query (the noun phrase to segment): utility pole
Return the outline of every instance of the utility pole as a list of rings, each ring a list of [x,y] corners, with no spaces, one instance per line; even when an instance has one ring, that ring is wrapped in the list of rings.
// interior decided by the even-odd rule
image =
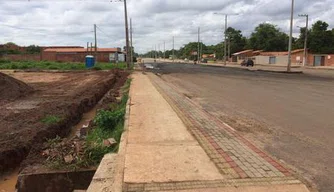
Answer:
[[[97,63],[97,33],[96,29],[96,27],[97,29],[96,24],[94,24],[94,29],[95,43],[95,63]]]
[[[158,59],[160,59],[160,42],[158,45]]]
[[[175,41],[175,37],[173,35],[173,44],[172,55],[173,63],[174,61],[174,51]]]
[[[133,65],[133,45],[132,36],[133,32],[132,25],[132,18],[130,18],[130,41],[131,43],[130,48],[131,52],[130,50],[130,56],[131,58],[130,57],[131,65]]]
[[[165,40],[164,43],[164,60],[166,58],[165,55],[166,52],[165,47]]]
[[[91,41],[91,48],[90,46],[91,55],[93,55],[93,43]]]
[[[229,33],[228,35],[228,60],[230,58],[231,50],[231,38]]]
[[[304,55],[303,62],[303,66],[306,66],[307,64],[307,51],[308,53],[307,48],[308,32],[308,25],[309,15],[307,14],[302,14],[298,16],[302,17],[306,17],[306,24],[305,33],[304,48]]]
[[[87,55],[89,52],[89,42],[87,42]]]
[[[201,40],[201,44],[200,57],[200,61],[202,59],[203,49],[203,42]]]
[[[200,27],[198,27],[198,46],[197,59],[197,63],[200,63]]]
[[[238,14],[227,14],[217,13],[213,13],[216,14],[225,15],[225,28],[224,32],[225,30],[224,35],[224,64],[226,67],[227,51],[227,25],[228,27],[227,23],[227,19],[228,15],[240,15]]]
[[[130,47],[129,42],[129,33],[128,24],[127,9],[127,5],[126,0],[124,0],[124,4],[125,20],[125,25],[126,41],[126,60],[128,70],[130,67],[130,56],[129,45]]]
[[[225,38],[224,43],[224,64],[226,67],[227,62],[226,64],[227,59],[226,61],[227,46],[226,36],[227,30],[227,14],[225,14],[225,25],[224,40]]]
[[[155,62],[157,58],[157,53],[156,44],[155,46]]]
[[[293,20],[294,4],[294,0],[292,0],[291,3],[291,10],[290,25],[289,43],[288,54],[288,61],[287,72],[290,72],[291,70],[291,59],[292,43],[292,36],[293,24]]]

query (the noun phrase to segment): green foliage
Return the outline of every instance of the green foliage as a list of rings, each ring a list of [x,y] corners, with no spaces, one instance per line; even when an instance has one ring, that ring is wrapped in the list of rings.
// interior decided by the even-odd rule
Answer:
[[[8,64],[12,62],[9,60],[4,59],[0,59],[0,64]]]
[[[34,45],[31,45],[26,48],[26,53],[31,54],[33,54],[40,53],[42,49],[38,46]]]
[[[262,23],[257,26],[249,38],[244,37],[240,31],[230,27],[227,30],[227,42],[230,42],[231,54],[247,49],[261,50],[266,51],[288,51],[288,46],[289,36],[274,25],[266,23]],[[334,54],[334,29],[328,29],[329,25],[325,22],[321,21],[317,21],[308,32],[308,47],[312,53],[329,54]],[[191,51],[198,51],[198,42],[190,42],[174,52],[175,58],[182,59],[186,58],[192,60],[197,57],[191,55]],[[202,53],[207,54],[216,54],[217,59],[223,59],[224,55],[224,42],[221,42],[215,45],[202,45]],[[304,47],[304,43],[306,31],[306,28],[301,28],[299,38],[293,38],[292,43],[293,49],[300,49]],[[163,52],[150,51],[142,56],[147,57],[154,57],[156,53],[159,57],[163,57]],[[172,54],[174,50],[166,50],[165,58],[169,58]]]
[[[118,109],[113,111],[110,111],[100,110],[96,116],[94,120],[94,123],[99,127],[105,129],[111,129],[115,127],[118,123],[124,120],[125,109],[123,108]]]
[[[247,42],[246,38],[244,37],[243,36],[240,30],[237,30],[231,27],[230,27],[228,28],[227,29],[227,35],[228,41],[230,45],[230,54],[231,54],[244,50]],[[218,52],[218,50],[214,51],[217,52]]]
[[[328,26],[330,26],[325,22],[321,21],[317,21],[312,27],[310,31],[309,40],[309,47],[310,49],[313,53],[328,54],[334,53],[334,37],[333,28],[332,30],[328,30]]]
[[[119,122],[112,130],[108,130],[102,129],[98,127],[90,131],[86,139],[86,144],[85,159],[87,159],[90,165],[94,165],[99,163],[105,154],[112,152],[115,152],[118,148],[118,146],[112,147],[107,147],[103,145],[103,141],[106,139],[111,138],[115,138],[115,139],[119,144],[121,136],[123,132],[123,128],[124,124],[123,122]]]
[[[274,25],[266,23],[262,23],[264,24],[261,24],[255,28],[255,32],[252,33],[250,38],[248,47],[255,50],[274,51],[286,51],[288,47],[288,39],[289,39],[288,35],[282,32]]]
[[[52,139],[48,139],[47,142],[50,147],[54,147],[63,140],[62,139],[62,138],[57,135],[56,137]]]
[[[42,119],[41,122],[45,123],[46,124],[50,124],[48,125],[52,124],[55,124],[61,121],[61,118],[58,117],[54,115],[48,115]]]
[[[99,163],[105,154],[111,152],[115,152],[118,148],[118,144],[114,147],[108,147],[103,145],[103,140],[110,138],[114,138],[119,144],[124,127],[124,120],[126,105],[128,98],[128,91],[131,83],[131,79],[128,79],[125,84],[122,88],[123,94],[121,101],[115,105],[114,103],[109,111],[103,110],[99,110],[94,120],[96,127],[89,132],[86,139],[86,145],[85,158],[88,165],[94,165]]]

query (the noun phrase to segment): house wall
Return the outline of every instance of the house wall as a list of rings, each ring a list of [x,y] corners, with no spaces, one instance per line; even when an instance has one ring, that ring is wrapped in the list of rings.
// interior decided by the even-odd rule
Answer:
[[[56,61],[56,52],[44,52],[44,50],[41,54],[41,60],[52,61]]]
[[[303,58],[303,52],[299,53],[292,54],[291,59],[292,66],[293,65],[298,65],[302,64]],[[255,56],[255,64],[269,64],[270,58],[272,56]],[[284,65],[288,63],[288,56],[286,55],[282,55],[278,56],[273,56],[276,57],[276,63],[274,64],[280,65]]]
[[[12,61],[40,61],[41,59],[41,55],[39,54],[10,54],[2,56],[2,59],[4,59]]]
[[[304,52],[299,52],[297,53],[293,53],[291,57],[291,61],[292,65],[302,65],[304,56]]]
[[[47,52],[43,52],[42,55],[42,60],[56,61],[65,62],[85,62],[85,58],[88,54],[89,55],[91,54],[86,52],[78,53],[65,53]],[[109,54],[111,53],[97,53],[97,61],[100,62],[109,62]],[[94,53],[93,54],[94,56]]]
[[[330,54],[332,55],[327,55],[325,59],[325,66],[334,66],[334,54]]]
[[[269,64],[269,56],[255,56],[255,60],[254,63],[257,64]]]
[[[321,55],[324,56],[325,60],[324,61],[324,66],[334,66],[334,54],[330,54],[326,55]],[[308,57],[308,61],[307,66],[314,66],[314,56],[320,55],[322,54],[309,54]]]
[[[274,64],[283,65],[287,65],[288,61],[288,56],[277,56],[276,59],[276,63]],[[293,62],[292,63],[293,65]]]

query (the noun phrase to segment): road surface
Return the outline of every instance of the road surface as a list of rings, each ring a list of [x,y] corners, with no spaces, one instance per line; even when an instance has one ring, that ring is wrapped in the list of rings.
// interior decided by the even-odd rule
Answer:
[[[249,71],[242,69],[179,64],[158,64],[156,72],[161,73],[164,80],[172,83],[185,95],[198,103],[207,111],[223,120],[239,131],[246,137],[254,141],[266,151],[288,164],[310,182],[315,183],[321,192],[334,192],[334,83],[334,71],[326,73],[313,71],[306,74],[283,74],[253,71]]]

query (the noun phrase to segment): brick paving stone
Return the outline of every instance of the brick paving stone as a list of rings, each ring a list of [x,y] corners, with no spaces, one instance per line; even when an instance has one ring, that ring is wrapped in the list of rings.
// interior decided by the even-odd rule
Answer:
[[[259,149],[251,143],[218,119],[214,117],[195,103],[173,88],[173,86],[165,82],[160,78],[150,76],[152,82],[158,90],[176,111],[180,117],[185,123],[190,131],[198,141],[207,154],[216,165],[219,170],[223,173],[229,174],[230,177],[238,179],[248,177],[255,178],[262,178],[267,180],[273,177],[285,177],[291,175],[290,172],[279,163]]]

